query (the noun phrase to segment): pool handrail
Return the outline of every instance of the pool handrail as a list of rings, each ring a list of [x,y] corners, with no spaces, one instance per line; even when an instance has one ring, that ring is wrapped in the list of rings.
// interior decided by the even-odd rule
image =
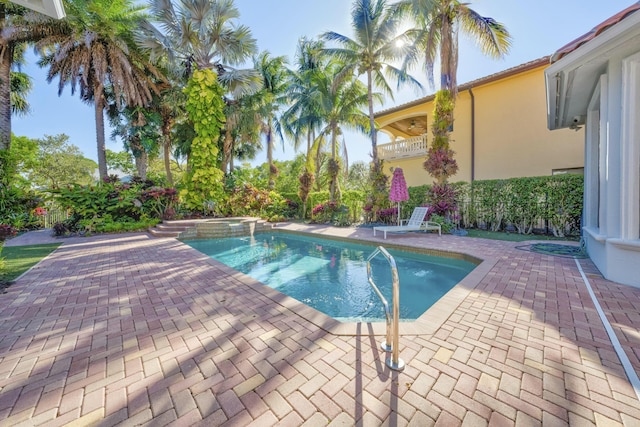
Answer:
[[[381,344],[381,348],[387,352],[392,352],[392,356],[386,359],[386,363],[389,368],[393,370],[401,371],[405,368],[405,363],[399,356],[399,279],[396,261],[390,253],[382,246],[378,246],[371,255],[367,258],[367,273],[368,281],[371,285],[383,304],[386,318],[386,337],[385,342]],[[386,258],[390,265],[392,274],[392,294],[393,316],[390,315],[389,304],[378,288],[373,279],[371,272],[371,260],[379,254],[381,254]]]

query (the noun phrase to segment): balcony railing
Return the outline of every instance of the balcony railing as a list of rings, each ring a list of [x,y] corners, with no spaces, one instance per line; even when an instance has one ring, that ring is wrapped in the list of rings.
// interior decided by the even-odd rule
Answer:
[[[414,137],[395,141],[387,144],[382,144],[377,146],[378,152],[378,157],[383,160],[390,160],[415,157],[426,156],[427,152],[427,134]]]

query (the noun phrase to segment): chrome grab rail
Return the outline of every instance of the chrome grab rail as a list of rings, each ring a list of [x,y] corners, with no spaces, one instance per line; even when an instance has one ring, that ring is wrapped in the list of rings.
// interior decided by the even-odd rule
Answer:
[[[386,363],[389,369],[401,371],[405,368],[405,362],[399,358],[399,277],[395,260],[384,247],[380,246],[367,258],[367,273],[368,281],[371,285],[383,304],[386,318],[386,339],[381,345],[382,349],[387,352],[392,352],[392,356],[386,359]],[[392,293],[393,315],[391,316],[388,303],[373,280],[371,272],[371,260],[381,253],[386,258],[390,265],[392,274]]]

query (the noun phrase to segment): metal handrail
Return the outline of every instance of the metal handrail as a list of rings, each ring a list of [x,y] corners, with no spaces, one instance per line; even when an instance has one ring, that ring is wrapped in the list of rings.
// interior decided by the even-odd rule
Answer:
[[[386,337],[385,342],[381,344],[381,348],[387,352],[392,352],[392,357],[386,359],[387,366],[391,369],[400,371],[404,369],[405,363],[399,356],[399,279],[397,267],[395,260],[384,247],[380,246],[367,258],[367,273],[368,281],[371,285],[383,304],[386,318]],[[386,258],[390,265],[392,274],[392,294],[393,316],[391,316],[388,303],[373,280],[371,272],[371,260],[381,253]]]

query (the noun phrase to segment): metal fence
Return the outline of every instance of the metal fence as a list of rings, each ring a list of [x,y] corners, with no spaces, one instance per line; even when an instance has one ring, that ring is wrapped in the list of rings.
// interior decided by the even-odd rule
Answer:
[[[48,209],[46,214],[42,217],[44,228],[52,228],[54,224],[61,222],[69,218],[69,211],[62,209]]]

